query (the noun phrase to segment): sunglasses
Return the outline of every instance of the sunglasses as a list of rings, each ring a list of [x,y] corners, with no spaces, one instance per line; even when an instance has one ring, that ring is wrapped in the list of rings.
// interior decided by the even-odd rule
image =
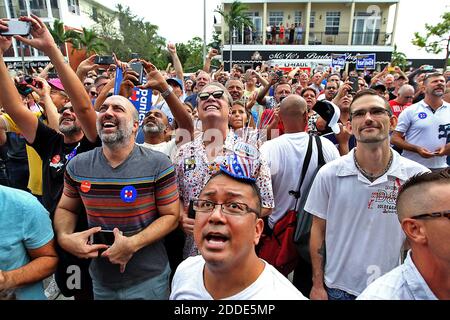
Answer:
[[[208,92],[203,92],[199,94],[198,95],[199,99],[203,101],[207,100],[212,95],[215,99],[219,99],[223,97],[224,91],[222,90],[218,90],[210,93]]]

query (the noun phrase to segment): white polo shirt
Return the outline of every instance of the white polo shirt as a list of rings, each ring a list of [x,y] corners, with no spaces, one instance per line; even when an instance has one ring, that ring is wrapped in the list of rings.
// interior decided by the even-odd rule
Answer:
[[[395,130],[403,134],[406,142],[423,147],[432,152],[442,147],[449,142],[450,130],[450,104],[443,102],[442,106],[438,108],[435,112],[423,100],[407,108],[400,114],[397,126]],[[422,157],[417,153],[410,151],[404,150],[402,156],[417,162],[429,168],[437,169],[438,168],[447,168],[446,160],[447,156],[434,157],[427,159]]]
[[[305,210],[318,217],[326,220],[326,231],[325,235],[326,249],[325,283],[328,287],[342,290],[357,296],[374,280],[399,265],[401,248],[405,238],[397,217],[396,202],[399,187],[410,177],[418,173],[428,171],[424,166],[403,157],[393,150],[393,162],[387,173],[373,182],[364,177],[356,167],[353,159],[354,149],[349,154],[326,164],[318,173],[315,179],[305,206]]]

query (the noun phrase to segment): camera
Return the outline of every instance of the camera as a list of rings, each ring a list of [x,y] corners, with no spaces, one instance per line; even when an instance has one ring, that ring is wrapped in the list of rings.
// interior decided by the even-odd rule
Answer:
[[[190,200],[188,210],[188,218],[192,219],[196,219],[195,218],[196,213],[193,206],[193,200]]]
[[[100,65],[108,65],[115,64],[114,58],[111,56],[96,56],[94,63]]]

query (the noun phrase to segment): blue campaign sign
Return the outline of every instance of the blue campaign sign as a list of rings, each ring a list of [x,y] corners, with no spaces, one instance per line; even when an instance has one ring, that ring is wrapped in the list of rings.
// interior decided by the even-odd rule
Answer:
[[[346,67],[345,66],[346,60],[346,55],[344,54],[332,54],[332,67],[336,67],[338,66],[342,68]]]
[[[132,96],[129,99],[136,108],[139,114],[139,125],[142,125],[146,113],[151,110],[152,106],[152,90],[147,89],[143,90],[138,88],[134,88]],[[123,79],[123,73],[121,69],[117,68],[115,81],[114,94],[117,95],[120,90],[120,85]],[[144,77],[143,81],[144,85],[146,83],[146,79]]]
[[[356,55],[356,69],[359,70],[364,70],[365,67],[368,70],[375,70],[376,54],[374,53],[371,54],[362,54]]]

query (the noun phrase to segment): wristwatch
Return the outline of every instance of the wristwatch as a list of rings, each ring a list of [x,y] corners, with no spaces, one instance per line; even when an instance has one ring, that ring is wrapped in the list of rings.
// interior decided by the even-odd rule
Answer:
[[[166,90],[162,92],[161,91],[161,95],[165,100],[173,91],[173,87],[169,85],[167,90]]]

